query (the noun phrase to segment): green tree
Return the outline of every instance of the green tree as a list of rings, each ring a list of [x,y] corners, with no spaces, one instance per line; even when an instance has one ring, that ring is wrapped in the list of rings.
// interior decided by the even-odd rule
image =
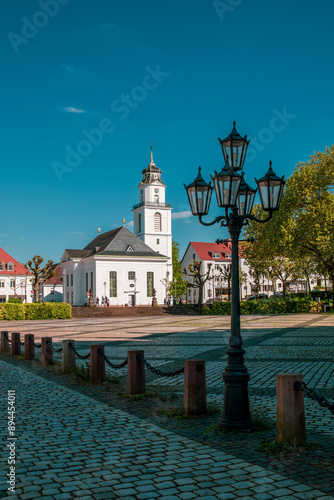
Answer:
[[[169,282],[169,290],[168,288],[169,295],[174,296],[176,290],[176,297],[181,297],[187,293],[187,285],[183,278],[182,272],[182,268],[180,258],[180,246],[177,242],[173,240],[172,243],[172,253],[173,275],[173,280]],[[176,284],[175,280],[176,278]]]
[[[53,261],[49,260],[44,267],[41,267],[43,260],[42,256],[36,255],[24,265],[25,268],[30,270],[33,275],[31,279],[32,281],[34,292],[35,302],[39,302],[39,283],[44,283],[48,279],[55,275],[55,273],[52,269]]]
[[[282,200],[281,208],[278,214],[277,221],[281,226],[288,224],[294,246],[294,252],[299,258],[304,259],[310,257],[326,272],[332,283],[334,294],[334,163],[334,145],[326,148],[325,152],[318,152],[311,156],[309,161],[298,163],[292,175],[287,181]]]
[[[195,260],[188,265],[188,270],[185,266],[183,269],[183,274],[189,278],[186,282],[187,287],[192,288],[198,288],[198,304],[199,308],[202,308],[203,300],[203,289],[206,282],[213,279],[215,277],[210,274],[211,269],[212,265],[211,263],[208,264],[207,271],[202,273],[202,262]]]

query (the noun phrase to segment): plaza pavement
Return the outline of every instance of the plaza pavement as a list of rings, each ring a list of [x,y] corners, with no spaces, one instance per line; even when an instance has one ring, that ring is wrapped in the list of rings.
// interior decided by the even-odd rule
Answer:
[[[266,415],[270,428],[259,433],[241,432],[227,433],[217,432],[216,425],[221,415],[213,413],[206,418],[194,419],[177,419],[168,414],[168,408],[182,405],[183,375],[165,379],[147,371],[147,391],[159,396],[140,401],[125,395],[126,367],[116,371],[107,366],[107,373],[120,381],[108,393],[94,387],[76,385],[48,369],[39,369],[37,362],[26,362],[0,355],[3,444],[0,498],[25,499],[149,499],[258,499],[334,499],[334,443],[333,414],[310,399],[305,398],[308,440],[318,444],[305,455],[299,449],[283,456],[267,456],[256,449],[262,438],[275,438],[275,375],[279,372],[302,372],[306,384],[334,402],[334,314],[310,315],[242,316],[242,334],[246,351],[245,362],[251,376],[249,390],[252,413]],[[160,317],[14,322],[1,322],[1,330],[16,331],[22,333],[34,333],[36,343],[43,336],[51,336],[57,348],[63,338],[75,339],[77,351],[87,354],[91,343],[104,344],[106,354],[113,363],[124,361],[128,349],[144,349],[146,359],[164,371],[177,369],[183,366],[184,359],[197,358],[206,360],[208,401],[221,408],[223,399],[222,372],[226,364],[226,350],[229,334],[229,317]],[[16,390],[16,494],[7,492],[6,475],[9,471],[6,422],[7,390]]]

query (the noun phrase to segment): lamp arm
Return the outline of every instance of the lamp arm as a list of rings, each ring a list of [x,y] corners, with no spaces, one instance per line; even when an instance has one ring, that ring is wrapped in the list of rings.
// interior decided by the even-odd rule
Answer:
[[[246,216],[247,219],[249,220],[253,220],[260,223],[264,223],[269,221],[272,217],[273,216],[273,212],[271,211],[266,219],[259,219],[253,215]]]
[[[223,223],[225,222],[225,217],[223,216],[216,217],[212,222],[208,223],[204,222],[201,215],[198,216],[198,217],[201,224],[205,226],[210,226],[223,220],[222,225],[227,225]]]

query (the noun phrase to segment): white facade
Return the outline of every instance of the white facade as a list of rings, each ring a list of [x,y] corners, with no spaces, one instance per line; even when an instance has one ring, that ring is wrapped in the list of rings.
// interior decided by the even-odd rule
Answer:
[[[99,235],[82,250],[65,250],[61,263],[63,274],[64,301],[77,306],[81,306],[89,303],[89,293],[91,289],[95,305],[98,298],[101,305],[101,297],[107,297],[111,306],[130,305],[151,305],[153,298],[153,288],[158,304],[163,304],[166,297],[166,281],[172,280],[172,256],[171,205],[165,203],[165,185],[161,179],[161,170],[154,165],[151,150],[151,161],[148,166],[143,172],[143,179],[139,186],[139,204],[133,208],[134,218],[134,233],[123,227]]]
[[[33,292],[31,278],[32,276],[30,272],[27,272],[23,265],[18,262],[0,247],[0,303],[5,303],[11,298],[17,297],[21,299],[23,303],[29,303],[33,302]]]
[[[143,170],[143,179],[138,186],[139,192],[139,203],[133,207],[134,221],[134,234],[137,236],[156,252],[168,257],[168,266],[167,270],[170,281],[172,278],[172,239],[171,216],[172,205],[165,202],[165,191],[166,187],[161,178],[161,170],[157,168],[153,160],[152,150],[151,153],[151,160],[147,168]]]

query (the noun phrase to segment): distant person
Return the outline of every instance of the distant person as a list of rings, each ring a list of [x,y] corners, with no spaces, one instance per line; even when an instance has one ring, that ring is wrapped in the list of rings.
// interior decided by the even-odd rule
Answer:
[[[108,298],[106,299],[107,307],[111,306],[110,305],[110,302]]]
[[[99,299],[100,298],[96,297],[96,306],[99,307]]]
[[[101,303],[101,307],[103,307],[105,304],[105,299],[102,295]]]

